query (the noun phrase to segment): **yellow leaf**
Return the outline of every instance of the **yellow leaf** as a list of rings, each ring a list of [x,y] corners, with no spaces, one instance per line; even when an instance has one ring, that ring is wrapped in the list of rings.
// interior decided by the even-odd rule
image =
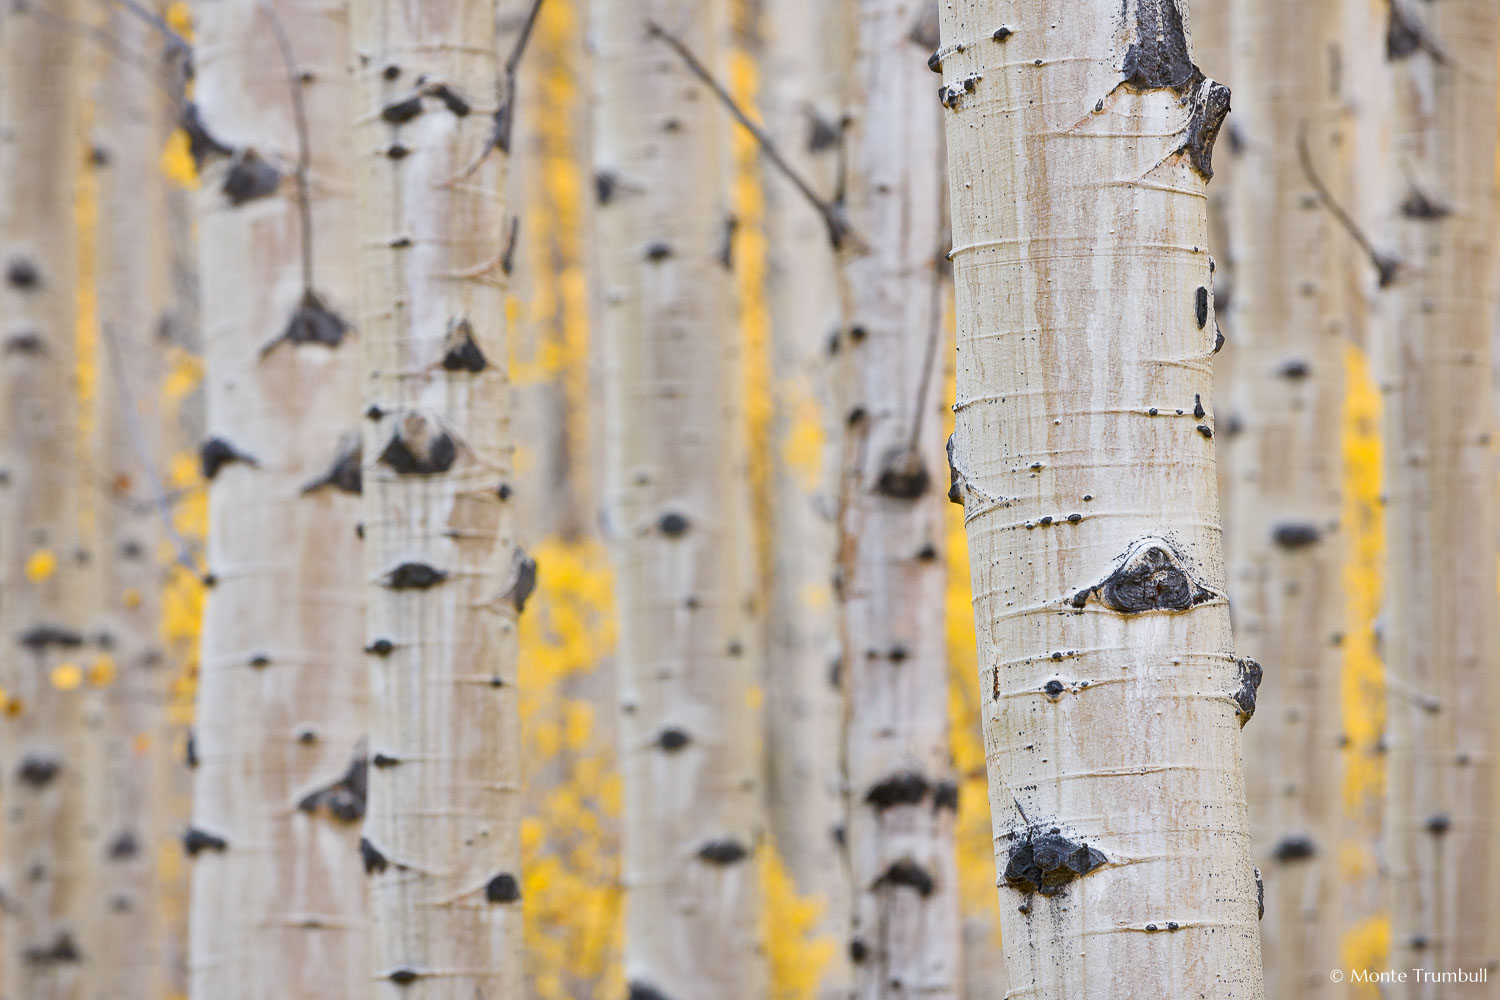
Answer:
[[[101,653],[91,664],[88,671],[88,680],[94,687],[105,687],[112,683],[117,675],[117,667],[112,657]]]
[[[50,674],[50,681],[55,688],[61,691],[71,691],[80,687],[83,681],[83,672],[76,664],[64,663],[53,668]]]
[[[126,588],[121,595],[121,605],[127,609],[133,609],[137,608],[141,605],[143,598],[141,591],[136,588]]]
[[[24,569],[24,574],[29,582],[41,582],[51,577],[57,568],[57,560],[54,553],[46,549],[36,550],[27,560]]]
[[[171,133],[159,159],[160,169],[167,178],[180,186],[188,188],[196,188],[198,183],[197,169],[189,149],[189,139],[184,129],[178,128]]]

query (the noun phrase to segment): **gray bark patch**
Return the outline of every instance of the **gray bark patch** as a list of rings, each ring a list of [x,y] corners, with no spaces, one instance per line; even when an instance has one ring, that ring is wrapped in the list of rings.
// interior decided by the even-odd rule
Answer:
[[[216,139],[208,130],[195,103],[187,102],[183,106],[177,122],[189,139],[189,153],[197,170],[201,172],[205,163],[213,157],[228,156],[233,153],[233,148]]]
[[[190,827],[183,836],[183,847],[189,857],[195,857],[204,850],[222,852],[228,849],[228,842],[224,838],[195,827]]]
[[[672,1000],[667,995],[653,986],[641,981],[631,981],[628,986],[628,1000]]]
[[[424,563],[408,562],[399,565],[387,572],[382,580],[383,585],[394,590],[425,590],[437,585],[447,578],[446,573]]]
[[[523,612],[527,600],[534,591],[537,583],[537,563],[518,547],[513,554],[513,566],[511,583],[503,595],[503,599],[511,601],[518,615]]]
[[[519,884],[515,876],[509,873],[500,873],[491,878],[485,885],[485,898],[487,902],[494,904],[509,904],[521,900],[521,892]]]
[[[356,753],[345,773],[333,782],[303,797],[298,803],[298,808],[305,812],[315,814],[325,810],[334,819],[347,823],[352,823],[362,819],[365,813],[368,787],[368,761],[362,746]]]
[[[1240,685],[1232,697],[1237,707],[1237,716],[1242,729],[1255,714],[1258,689],[1263,679],[1263,669],[1256,660],[1246,657],[1237,660]]]
[[[1109,610],[1128,615],[1156,611],[1184,612],[1217,596],[1214,592],[1195,580],[1182,556],[1165,540],[1149,538],[1136,543],[1118,562],[1115,569],[1099,583],[1077,592],[1071,600],[1072,607],[1083,608],[1092,597]]]
[[[39,287],[41,283],[40,273],[35,264],[29,258],[17,256],[11,259],[7,265],[6,274],[6,281],[10,286],[19,290],[28,291]]]
[[[465,371],[471,373],[477,373],[484,370],[488,363],[486,358],[474,339],[472,325],[467,318],[460,317],[450,321],[445,341],[442,367],[449,372]]]
[[[447,472],[457,460],[457,449],[453,439],[432,420],[419,413],[410,413],[401,420],[397,429],[377,460],[399,475],[432,475]]]
[[[339,346],[351,328],[347,321],[327,306],[317,293],[307,290],[279,338],[262,350],[263,355],[282,342],[289,342],[295,345],[306,344],[316,344],[332,348]]]
[[[724,838],[710,841],[702,846],[697,852],[698,858],[708,863],[721,866],[732,864],[743,860],[749,856],[749,849],[738,841],[731,838]]]
[[[1320,541],[1321,533],[1315,524],[1303,522],[1289,522],[1276,525],[1272,533],[1272,540],[1279,547],[1290,550],[1296,550],[1310,547]]]
[[[332,488],[342,492],[357,495],[362,493],[362,442],[359,433],[351,433],[343,436],[328,471],[302,488],[303,495],[327,488]]]
[[[875,888],[892,887],[904,887],[914,889],[922,897],[927,898],[935,891],[936,883],[932,876],[924,867],[909,859],[903,859],[893,863],[875,882]]]
[[[53,755],[32,753],[25,756],[17,769],[17,779],[24,785],[37,790],[47,787],[61,772],[62,766],[61,759]]]
[[[259,467],[259,463],[255,458],[240,450],[223,438],[215,436],[209,439],[200,449],[201,472],[206,480],[212,481],[225,465],[238,462],[254,467]]]
[[[69,964],[81,961],[82,955],[70,934],[66,931],[59,931],[52,940],[44,944],[27,946],[22,953],[23,960],[29,965],[46,965]]]
[[[1316,844],[1307,836],[1303,834],[1288,834],[1280,839],[1273,848],[1272,855],[1277,861],[1286,862],[1306,860],[1315,856],[1317,852]]]
[[[1107,864],[1107,857],[1097,849],[1063,835],[1059,827],[1051,827],[1044,834],[1029,825],[1024,837],[1017,839],[1011,846],[1003,876],[1006,886],[1021,892],[1051,896],[1059,894],[1072,882]]]
[[[140,853],[140,841],[132,831],[126,830],[117,834],[109,843],[106,850],[107,857],[114,861],[125,861],[137,857]]]
[[[881,811],[897,806],[918,804],[924,800],[931,787],[927,777],[912,770],[891,775],[870,787],[864,798],[865,803]]]
[[[883,457],[876,487],[878,493],[892,499],[915,500],[926,494],[930,484],[930,477],[918,451],[909,447],[896,447],[887,451]]]
[[[274,194],[280,186],[282,174],[251,147],[236,151],[224,179],[221,190],[230,203],[236,207]]]
[[[82,634],[77,631],[50,624],[39,624],[28,629],[19,636],[19,644],[34,654],[43,654],[50,647],[69,649],[81,647],[84,641]]]
[[[1195,85],[1202,75],[1191,59],[1183,15],[1177,0],[1134,0],[1134,40],[1127,50],[1123,67],[1126,85],[1137,92],[1169,88],[1182,96]]]
[[[381,111],[381,118],[388,123],[394,125],[401,125],[419,116],[424,111],[420,96],[413,96],[402,100],[390,103],[384,106]]]
[[[359,845],[359,849],[363,866],[367,875],[381,873],[387,869],[389,863],[386,857],[368,838],[362,837]]]

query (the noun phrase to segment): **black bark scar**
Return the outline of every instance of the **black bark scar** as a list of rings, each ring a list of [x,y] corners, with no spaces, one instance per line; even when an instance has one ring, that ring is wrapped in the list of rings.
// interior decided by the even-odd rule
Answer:
[[[1077,592],[1069,602],[1076,608],[1083,608],[1092,596],[1109,610],[1128,615],[1157,611],[1183,612],[1218,596],[1213,591],[1196,581],[1189,572],[1182,556],[1165,540],[1148,538],[1136,543],[1119,561],[1115,569],[1100,582]]]

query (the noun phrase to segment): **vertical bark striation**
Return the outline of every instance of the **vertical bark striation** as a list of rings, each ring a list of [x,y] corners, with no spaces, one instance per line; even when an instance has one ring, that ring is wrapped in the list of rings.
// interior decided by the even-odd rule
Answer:
[[[769,209],[772,410],[770,492],[771,537],[767,669],[768,820],[772,836],[801,894],[820,899],[819,935],[836,943],[820,977],[819,997],[844,997],[849,987],[849,874],[840,844],[845,829],[843,768],[844,675],[831,575],[837,548],[838,440],[842,426],[833,401],[832,371],[845,347],[836,261],[822,217],[783,175],[768,171],[766,181]],[[836,3],[774,0],[766,11],[766,119],[781,153],[818,191],[833,192],[838,184],[843,111],[842,34]]]
[[[1266,915],[1261,934],[1268,995],[1290,999],[1323,995],[1334,988],[1326,973],[1337,946],[1337,761],[1341,722],[1337,683],[1343,622],[1340,570],[1344,535],[1339,531],[1342,441],[1338,433],[1343,392],[1344,343],[1349,331],[1343,307],[1350,255],[1305,171],[1301,151],[1325,184],[1338,183],[1342,170],[1338,68],[1341,10],[1336,3],[1309,8],[1292,0],[1250,0],[1232,6],[1238,129],[1245,141],[1230,205],[1237,240],[1234,410],[1245,428],[1236,442],[1228,554],[1236,636],[1240,647],[1266,664],[1268,677],[1255,724],[1246,730],[1247,783],[1255,859],[1264,874]]]
[[[197,723],[194,819],[183,841],[194,866],[191,908],[191,995],[196,1000],[360,995],[367,990],[365,887],[357,849],[364,798],[363,766],[367,681],[360,649],[363,626],[358,498],[342,444],[357,424],[359,355],[346,319],[354,308],[354,177],[346,138],[353,112],[346,10],[314,0],[222,0],[197,5],[196,103],[201,122],[226,152],[204,159],[198,209],[208,434],[201,456],[209,487],[209,590],[203,630]],[[301,212],[299,172],[305,130],[307,211]],[[283,34],[295,48],[291,67],[278,39]],[[294,87],[307,116],[302,128]]]
[[[941,106],[931,98],[926,10],[907,0],[865,0],[849,9],[848,34],[855,47],[848,88],[848,218],[853,234],[840,258],[845,310],[842,338],[843,467],[837,579],[843,637],[847,724],[844,758],[848,793],[848,855],[853,898],[850,956],[854,960],[855,996],[874,1000],[894,993],[955,998],[959,990],[961,941],[953,834],[957,787],[949,765],[943,565],[943,423],[935,411],[944,380],[936,355],[943,334],[941,274]]]
[[[361,260],[361,324],[366,361],[364,464],[368,626],[366,647],[372,678],[370,809],[360,850],[371,884],[375,997],[515,997],[521,994],[520,737],[517,712],[516,623],[536,582],[536,564],[516,545],[510,502],[513,488],[505,258],[509,232],[505,195],[509,155],[509,99],[500,69],[495,0],[380,0],[355,5]]]
[[[621,760],[625,783],[626,974],[635,996],[680,999],[763,995],[765,982],[757,932],[760,779],[756,746],[757,716],[743,582],[749,562],[738,342],[733,325],[731,272],[722,264],[729,164],[726,117],[666,44],[648,35],[647,21],[655,21],[716,68],[727,21],[723,1],[648,0],[635,4],[596,2],[593,25],[597,42],[596,162],[598,173],[613,180],[613,196],[598,208],[607,382],[607,523],[615,548],[620,638]]]
[[[1042,998],[1112,995],[1261,999],[1255,874],[1250,854],[1238,731],[1253,705],[1257,667],[1234,656],[1225,599],[1215,480],[1210,358],[1215,343],[1203,186],[1229,94],[1192,67],[1177,0],[1044,2],[1020,8],[993,0],[944,0],[940,58],[947,123],[958,317],[957,425],[952,443],[953,493],[966,507],[1009,989]]]
[[[90,671],[90,682],[101,687],[90,764],[100,777],[90,799],[91,867],[98,880],[91,894],[87,997],[91,1000],[154,1000],[167,991],[170,955],[168,886],[158,875],[158,850],[181,829],[169,789],[177,768],[167,711],[173,674],[160,632],[164,572],[158,554],[168,543],[155,502],[170,434],[157,395],[164,376],[171,317],[168,181],[156,163],[173,125],[167,61],[137,64],[101,50],[91,162],[97,177],[99,208],[96,233],[98,350],[92,463],[107,483],[108,500],[100,504],[94,562],[97,583],[95,628],[110,642]],[[159,54],[162,46],[151,25],[118,6],[111,10],[103,28],[125,50]]]
[[[1391,963],[1395,968],[1472,969],[1500,959],[1493,904],[1498,856],[1494,833],[1497,805],[1495,720],[1500,689],[1500,661],[1495,622],[1496,562],[1489,553],[1476,558],[1476,540],[1496,537],[1490,388],[1495,287],[1490,243],[1494,236],[1493,179],[1495,139],[1493,111],[1500,4],[1487,0],[1456,0],[1440,4],[1393,4],[1389,55],[1395,80],[1392,188],[1386,204],[1398,241],[1401,266],[1391,292],[1392,308],[1383,356],[1390,575],[1387,593],[1389,795],[1386,832],[1390,870]],[[1402,999],[1449,996],[1442,984],[1410,982],[1395,987]],[[1403,23],[1424,42],[1412,49],[1398,44]]]
[[[73,200],[83,150],[77,138],[82,43],[76,34],[59,30],[25,6],[9,5],[0,16],[0,242],[0,312],[4,323],[0,466],[0,574],[6,589],[0,608],[0,685],[4,694],[0,733],[0,793],[5,803],[4,864],[3,993],[16,1000],[60,1000],[82,996],[83,914],[87,892],[83,871],[84,770],[80,677],[85,613],[79,545],[78,396],[75,378],[76,252]],[[81,3],[54,3],[48,14],[81,17]]]

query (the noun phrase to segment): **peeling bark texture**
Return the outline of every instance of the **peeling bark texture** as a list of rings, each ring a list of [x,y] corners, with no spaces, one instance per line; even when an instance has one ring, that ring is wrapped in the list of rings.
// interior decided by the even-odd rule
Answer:
[[[367,587],[372,706],[370,748],[386,764],[370,769],[365,859],[373,903],[372,996],[405,999],[521,995],[522,913],[515,877],[520,870],[520,736],[516,697],[517,623],[535,568],[517,548],[511,508],[499,488],[513,479],[505,256],[508,153],[495,145],[494,101],[505,101],[496,0],[361,0],[353,6],[361,113],[358,120],[362,342],[365,350],[367,419],[365,453],[379,458],[364,471]],[[449,364],[456,330],[485,364]],[[397,141],[411,152],[400,159],[384,154]]]
[[[235,149],[254,148],[265,161],[294,176],[301,157],[295,85],[308,119],[309,232],[304,230],[296,183],[283,183],[274,193],[235,207],[221,194],[230,158],[207,159],[197,200],[208,439],[222,439],[255,461],[223,462],[209,485],[208,570],[212,577],[203,624],[194,781],[192,879],[190,964],[192,1000],[255,1000],[272,995],[299,998],[364,995],[368,990],[365,881],[358,853],[359,826],[296,808],[306,795],[340,778],[366,731],[366,706],[358,498],[339,490],[302,491],[328,470],[329,457],[359,419],[359,357],[357,345],[283,342],[288,323],[313,295],[343,315],[352,315],[355,294],[353,166],[347,137],[354,112],[346,10],[314,0],[219,0],[195,4],[197,111],[212,136]],[[282,31],[295,50],[289,67],[277,39]]]
[[[1384,335],[1386,516],[1390,571],[1385,612],[1389,684],[1387,841],[1392,967],[1442,969],[1485,966],[1500,960],[1500,919],[1494,912],[1500,856],[1494,833],[1497,816],[1496,716],[1500,711],[1500,650],[1492,606],[1497,584],[1495,555],[1476,558],[1476,540],[1496,538],[1491,395],[1492,327],[1495,311],[1493,170],[1495,149],[1494,105],[1500,3],[1488,0],[1402,6],[1421,20],[1427,44],[1391,64],[1395,91],[1391,184],[1385,204],[1403,268],[1388,291],[1392,309]],[[1451,210],[1440,218],[1414,218],[1400,210],[1414,185]],[[1394,987],[1400,1000],[1443,997],[1445,986],[1412,982]],[[1450,819],[1442,830],[1427,825],[1439,814]]]
[[[93,462],[112,491],[107,502],[97,504],[92,631],[112,639],[91,664],[95,728],[89,741],[88,772],[99,776],[88,802],[89,825],[98,836],[91,848],[90,924],[83,938],[87,1000],[153,1000],[168,993],[178,947],[170,911],[183,905],[176,885],[158,875],[158,851],[182,831],[173,776],[182,767],[172,754],[174,732],[166,717],[173,672],[161,635],[163,570],[156,553],[168,542],[151,499],[155,471],[166,467],[168,441],[174,438],[156,399],[165,371],[167,339],[161,320],[172,308],[168,180],[158,166],[159,154],[175,124],[166,64],[140,67],[100,49],[94,55],[99,67],[92,138],[110,157],[94,164],[99,202],[95,239],[96,307],[100,333],[93,421]],[[132,51],[151,52],[160,44],[151,25],[118,6],[111,10],[104,28],[117,43]]]
[[[732,311],[732,277],[719,261],[731,168],[727,117],[662,40],[646,34],[648,20],[669,29],[719,76],[729,11],[724,0],[599,0],[593,7],[596,48],[595,169],[624,179],[619,193],[596,211],[600,244],[607,397],[607,524],[615,555],[619,640],[620,748],[625,790],[623,878],[626,894],[625,974],[634,995],[714,999],[765,994],[765,964],[758,944],[760,900],[755,858],[719,865],[698,856],[708,842],[731,841],[759,849],[761,790],[750,619],[748,501],[739,339]],[[669,753],[655,741],[670,726],[692,735],[689,745]],[[665,514],[685,518],[681,534],[656,528]],[[670,246],[671,255],[650,261],[649,248]]]
[[[1010,991],[1053,1000],[1105,993],[1182,1000],[1204,996],[1262,1000],[1256,897],[1238,736],[1241,669],[1233,651],[1224,591],[1213,451],[1211,373],[1213,322],[1197,323],[1196,289],[1212,286],[1206,236],[1205,162],[1191,147],[1217,112],[1188,97],[1217,94],[1193,67],[1177,0],[1044,1],[1019,10],[999,0],[943,0],[943,80],[975,83],[947,118],[958,328],[957,421],[952,449],[969,539],[997,867],[1003,877],[1017,843],[1057,836],[1103,854],[1082,856],[1057,893],[1024,892],[1025,881],[1001,884],[1001,921]]]
[[[1340,988],[1328,978],[1329,956],[1338,954],[1338,819],[1340,633],[1342,626],[1341,439],[1337,432],[1343,395],[1343,350],[1349,331],[1344,305],[1351,256],[1331,214],[1322,208],[1298,157],[1301,142],[1327,184],[1340,184],[1343,120],[1338,86],[1342,17],[1339,3],[1307,5],[1295,0],[1236,0],[1231,7],[1237,127],[1246,141],[1231,197],[1232,227],[1237,236],[1236,382],[1230,404],[1245,426],[1234,445],[1232,524],[1226,552],[1237,645],[1266,665],[1267,680],[1249,703],[1256,716],[1245,728],[1246,777],[1254,857],[1264,875],[1266,916],[1261,929],[1267,995],[1288,1000],[1332,995]],[[1304,375],[1286,378],[1287,360],[1296,358]],[[1288,842],[1314,847],[1303,854],[1285,852]]]
[[[86,612],[82,572],[72,557],[80,539],[79,416],[75,378],[76,250],[73,198],[83,152],[76,130],[83,62],[79,35],[54,28],[28,8],[8,4],[0,17],[0,249],[6,273],[0,288],[0,309],[7,337],[22,331],[36,338],[38,351],[5,350],[0,419],[0,505],[0,574],[6,591],[0,606],[0,678],[5,710],[0,722],[0,790],[4,803],[3,858],[3,994],[16,1000],[72,1000],[83,997],[78,948],[86,904],[81,692],[53,685],[55,669],[81,663],[78,642],[28,645],[28,635],[77,636]],[[30,782],[25,760],[51,761],[57,767],[50,781]],[[84,4],[71,0],[48,8],[56,16],[81,18]]]
[[[831,569],[836,555],[839,420],[832,375],[849,339],[844,334],[835,255],[822,217],[784,176],[766,173],[769,229],[772,391],[770,516],[772,538],[767,635],[768,826],[800,894],[819,899],[823,907],[817,934],[836,945],[822,972],[817,996],[823,1000],[845,1000],[850,986],[848,948],[850,917],[849,873],[837,833],[846,825],[842,760],[845,675],[841,655]],[[844,86],[841,59],[845,45],[838,3],[772,0],[766,9],[765,118],[780,151],[819,191],[834,192],[838,182]]]
[[[838,356],[841,410],[861,409],[865,417],[843,428],[837,576],[845,671],[846,727],[844,761],[849,799],[847,849],[853,896],[851,937],[864,951],[853,972],[854,997],[873,1000],[897,994],[954,999],[959,990],[961,933],[953,829],[956,809],[944,804],[937,790],[952,779],[948,744],[945,579],[941,558],[921,558],[924,547],[941,552],[948,504],[941,488],[945,432],[939,403],[945,378],[936,350],[945,337],[940,259],[944,241],[941,108],[932,100],[925,48],[911,37],[925,5],[907,0],[862,0],[846,7],[845,29],[837,35],[854,43],[847,90],[847,218],[855,235],[840,256],[846,330],[857,331]]]

